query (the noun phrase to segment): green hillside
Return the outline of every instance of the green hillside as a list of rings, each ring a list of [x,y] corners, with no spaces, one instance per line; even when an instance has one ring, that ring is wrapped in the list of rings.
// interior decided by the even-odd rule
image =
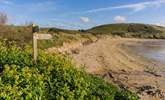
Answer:
[[[116,35],[124,37],[128,37],[141,38],[149,38],[160,39],[164,39],[165,37],[165,28],[163,27],[153,25],[143,24],[127,24],[121,23],[123,24],[111,24],[103,25],[92,28],[86,31],[90,32],[88,33],[99,34],[103,34]]]
[[[52,34],[53,38],[54,39],[43,41],[39,41],[39,47],[44,49],[47,48],[55,46],[59,46],[63,45],[64,42],[71,42],[78,41],[84,39],[88,39],[86,40],[92,41],[92,38],[97,38],[101,35],[105,35],[118,36],[130,38],[147,38],[160,39],[164,39],[165,37],[165,28],[163,27],[151,25],[143,24],[106,24],[108,25],[103,25],[92,28],[88,30],[70,30],[54,28],[41,28],[40,33],[47,33]],[[32,27],[30,26],[20,26],[4,25],[0,25],[0,40],[10,41],[14,41],[18,44],[20,45],[29,44],[31,45],[32,43],[32,30],[31,32]]]
[[[49,40],[39,41],[39,47],[43,49],[55,46],[59,46],[63,45],[64,42],[72,42],[77,41],[83,39],[91,40],[93,36],[92,34],[85,34],[82,32],[75,30],[70,30],[54,28],[41,28],[39,33],[47,33],[52,35],[53,37],[53,39]],[[32,27],[30,26],[22,26],[0,25],[0,40],[3,41],[5,40],[7,42],[14,41],[19,45],[32,44]]]

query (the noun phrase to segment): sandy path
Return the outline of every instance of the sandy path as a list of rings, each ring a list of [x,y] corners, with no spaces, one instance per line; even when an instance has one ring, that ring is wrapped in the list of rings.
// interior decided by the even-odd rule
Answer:
[[[90,73],[98,75],[119,85],[121,85],[133,91],[137,92],[141,92],[139,96],[142,96],[141,100],[164,100],[165,98],[165,97],[161,96],[164,95],[165,87],[165,77],[160,77],[159,75],[146,72],[145,71],[147,67],[155,66],[159,67],[158,68],[162,66],[162,65],[157,64],[157,62],[147,60],[142,57],[138,55],[133,51],[132,51],[127,48],[123,46],[126,45],[136,45],[138,42],[147,41],[149,40],[128,39],[118,38],[105,38],[86,46],[82,46],[76,49],[77,51],[78,49],[78,53],[74,54],[70,54],[73,59],[73,60],[78,66],[85,65],[85,70]],[[151,88],[149,90],[141,89],[142,88],[146,88],[147,86]],[[146,93],[146,91],[150,91],[154,92],[150,94]],[[160,90],[162,92],[156,92]]]

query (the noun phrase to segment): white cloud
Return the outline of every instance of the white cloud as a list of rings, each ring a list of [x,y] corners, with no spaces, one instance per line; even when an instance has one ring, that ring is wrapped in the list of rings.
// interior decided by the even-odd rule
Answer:
[[[115,16],[113,20],[114,20],[115,23],[124,23],[126,20],[127,19],[123,16]]]
[[[80,28],[82,24],[83,23],[77,22],[71,22],[65,21],[58,19],[50,19],[52,20],[48,23],[53,25],[52,26],[54,25],[57,26],[59,25],[60,26],[65,26],[69,27]]]
[[[153,7],[159,7],[164,4],[165,4],[165,0],[156,0],[154,1],[150,1],[137,3],[124,5],[114,6],[106,7],[102,8],[99,8],[88,10],[81,13],[93,13],[97,12],[106,11],[120,9],[131,9],[135,12],[140,11],[146,8]]]
[[[84,22],[80,21],[82,22],[78,21],[66,21],[59,19],[52,18],[49,22],[49,26],[54,26],[60,28],[73,29],[77,29],[75,30],[80,29],[87,29],[93,26],[96,26],[96,23],[93,23],[89,18],[90,22],[91,23],[84,24]]]
[[[114,7],[111,9],[131,9],[136,12],[139,11],[140,11],[146,8],[147,6],[146,7],[146,2],[144,3],[140,3],[127,5],[123,5]]]
[[[89,23],[90,21],[91,20],[87,17],[80,17],[80,20],[85,23]]]

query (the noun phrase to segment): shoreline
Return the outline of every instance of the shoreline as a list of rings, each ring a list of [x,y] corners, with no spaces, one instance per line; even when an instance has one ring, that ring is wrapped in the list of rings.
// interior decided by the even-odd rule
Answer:
[[[160,66],[164,66],[156,61],[150,60],[145,58],[145,57],[139,55],[138,56],[136,52],[131,50],[124,45],[138,45],[139,42],[153,41],[154,40],[142,39],[121,38],[104,38],[106,39],[101,39],[94,43],[84,46],[77,48],[78,52],[77,54],[71,54],[71,56],[76,64],[78,66],[85,65],[86,67],[86,71],[89,73],[94,74],[105,79],[106,80],[114,83],[122,87],[126,88],[137,93],[140,92],[139,95],[141,98],[141,100],[162,100],[162,98],[165,98],[164,91],[165,93],[165,87],[164,85],[165,81],[165,77],[163,77],[157,73],[152,72],[152,70],[148,69],[157,66],[162,67]],[[142,88],[147,86],[152,88],[148,90],[139,91]],[[148,91],[152,91],[153,94],[149,94],[145,92]],[[157,91],[162,91],[158,93]]]
[[[72,52],[71,56],[78,66],[86,64],[88,70],[90,73],[94,73],[100,71],[99,68],[100,67],[104,67],[108,66],[108,69],[115,70],[120,70],[124,69],[129,71],[130,70],[144,71],[147,65],[148,66],[153,66],[157,65],[160,66],[164,66],[164,65],[159,63],[159,62],[149,59],[141,55],[137,54],[137,52],[132,50],[127,46],[134,45],[138,45],[140,41],[141,42],[154,41],[152,40],[144,39],[126,38],[110,38],[112,37],[108,38],[101,39],[96,42],[89,44],[90,45],[81,46],[77,48],[73,48],[73,50],[77,50],[77,53]],[[86,62],[87,59],[92,61],[95,60],[100,63],[98,63],[94,65],[90,63],[92,62]],[[89,69],[94,67],[96,69],[92,70],[91,69]],[[80,57],[81,59],[81,60],[79,59]],[[103,62],[103,63],[100,62],[104,61]],[[158,41],[160,40],[155,40]],[[112,63],[107,63],[110,62]],[[85,58],[84,56],[85,54]],[[98,60],[97,58],[98,56]],[[110,59],[107,59],[108,58]]]
[[[48,50],[49,53],[53,53],[51,52],[59,50],[62,54],[66,54],[70,56],[75,64],[76,64],[78,69],[85,68],[85,71],[91,74],[93,74],[117,85],[121,88],[125,88],[134,92],[138,94],[141,98],[140,100],[164,100],[165,96],[165,77],[160,75],[160,73],[155,72],[152,68],[156,66],[160,66],[156,68],[158,68],[164,66],[164,65],[159,63],[156,61],[148,59],[140,55],[138,55],[136,51],[134,51],[127,46],[132,45],[139,45],[139,43],[141,43],[149,41],[161,41],[163,40],[147,39],[125,38],[116,37],[112,37],[106,36],[108,37],[104,37],[97,39],[94,41],[84,45],[84,43],[80,41],[81,42],[71,44],[67,44],[62,47],[59,49],[55,47]]]

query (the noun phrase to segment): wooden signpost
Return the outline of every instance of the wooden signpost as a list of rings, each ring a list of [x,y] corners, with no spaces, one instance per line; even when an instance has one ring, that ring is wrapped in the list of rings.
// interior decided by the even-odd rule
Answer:
[[[34,63],[37,63],[38,50],[37,49],[37,40],[47,40],[52,38],[52,35],[48,34],[38,34],[39,30],[39,27],[33,24],[32,30],[33,34],[33,55]]]

